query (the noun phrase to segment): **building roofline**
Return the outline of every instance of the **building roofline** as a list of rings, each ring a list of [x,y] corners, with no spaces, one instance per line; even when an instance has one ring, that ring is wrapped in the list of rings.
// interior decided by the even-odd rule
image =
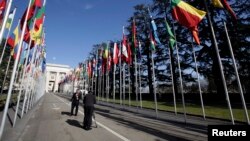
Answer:
[[[72,68],[68,65],[56,64],[48,63],[47,62],[46,67],[56,67],[67,68],[71,69]]]

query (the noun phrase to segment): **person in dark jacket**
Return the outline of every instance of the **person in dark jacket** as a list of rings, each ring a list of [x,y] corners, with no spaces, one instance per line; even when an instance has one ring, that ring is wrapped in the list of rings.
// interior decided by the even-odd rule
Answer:
[[[82,95],[79,89],[78,90],[77,88],[76,93],[73,94],[71,100],[72,101],[71,108],[71,115],[73,115],[74,108],[76,108],[75,111],[75,115],[76,117],[78,112],[79,100],[80,100]]]
[[[83,128],[87,130],[90,130],[91,128],[92,121],[92,117],[94,109],[94,104],[96,104],[96,99],[95,95],[91,94],[93,93],[89,91],[88,94],[86,94],[83,100],[84,108],[84,123],[83,121],[84,125]]]

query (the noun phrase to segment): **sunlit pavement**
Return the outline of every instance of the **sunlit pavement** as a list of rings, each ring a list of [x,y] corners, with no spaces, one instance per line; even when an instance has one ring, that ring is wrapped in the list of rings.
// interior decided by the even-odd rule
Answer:
[[[192,118],[192,116],[188,117],[187,123],[183,122],[183,115],[176,115],[169,113],[159,114],[159,119],[153,118],[154,114],[154,111],[140,110],[133,110],[133,108],[126,110],[120,110],[124,108],[119,105],[114,106],[109,104],[109,105],[104,106],[105,103],[98,102],[100,103],[96,107],[95,113],[96,117],[97,129],[94,121],[92,130],[87,131],[83,129],[83,110],[82,106],[79,106],[79,112],[77,116],[70,116],[70,108],[71,104],[69,100],[70,96],[59,94],[55,95],[55,94],[50,93],[44,95],[40,101],[34,106],[34,108],[25,115],[22,120],[18,121],[15,128],[12,128],[8,126],[4,133],[3,138],[4,141],[16,141],[14,140],[23,141],[76,141],[80,140],[93,141],[116,141],[120,140],[129,141],[127,140],[136,141],[153,141],[176,140],[207,140],[206,125],[215,121],[209,120],[204,121],[202,118]],[[153,116],[146,116],[151,114],[151,111]]]

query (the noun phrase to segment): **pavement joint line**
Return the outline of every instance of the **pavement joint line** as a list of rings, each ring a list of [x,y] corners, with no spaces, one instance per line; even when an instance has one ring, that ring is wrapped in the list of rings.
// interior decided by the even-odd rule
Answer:
[[[101,123],[97,121],[95,122],[102,127],[116,136],[125,141],[130,141],[130,140],[116,132],[106,126]],[[51,94],[55,96],[54,97],[58,98],[58,99],[67,105],[70,106],[70,105],[71,104],[67,103],[59,97],[53,94]],[[79,114],[80,112],[83,116],[85,114],[80,110],[79,109]]]

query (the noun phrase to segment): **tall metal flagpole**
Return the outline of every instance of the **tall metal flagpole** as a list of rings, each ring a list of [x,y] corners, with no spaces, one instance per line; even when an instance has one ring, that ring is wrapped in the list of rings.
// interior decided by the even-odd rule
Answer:
[[[14,64],[11,78],[8,92],[5,105],[3,115],[1,124],[0,129],[0,141],[2,137],[5,124],[7,113],[10,100],[13,87],[13,84],[15,76],[16,70],[18,63],[19,59],[15,59],[15,60]],[[18,48],[17,57],[21,56],[20,55],[21,49],[23,40],[26,27],[27,23],[28,14],[29,12],[29,7],[27,11],[27,12],[23,26],[23,28],[20,41],[18,45]],[[9,14],[9,10],[12,2],[12,0],[10,0],[9,3],[8,9],[6,13],[7,15]],[[31,0],[29,2],[28,8],[31,4]],[[2,26],[5,27],[5,25]],[[7,20],[6,18],[5,20]]]
[[[179,54],[177,45],[177,41],[175,31],[175,30],[173,27],[174,35],[176,40],[175,49],[176,47],[177,58],[177,62],[179,71],[180,83],[180,88],[181,86],[180,90],[181,90],[182,101],[184,113],[185,124],[186,122],[186,115],[185,100],[183,90],[182,75],[180,64],[179,58]],[[174,25],[173,26],[174,28]]]
[[[120,41],[120,48],[119,52],[120,50],[119,59],[119,66],[120,78],[119,76],[120,80],[119,82],[120,96],[120,105],[122,105],[122,68],[121,61],[122,49],[122,45]]]
[[[241,99],[243,106],[246,118],[248,125],[250,125],[250,123],[247,109],[244,97],[242,88],[241,83],[239,76],[238,71],[236,64],[236,63],[233,52],[230,39],[228,33],[226,24],[224,21],[224,26],[226,34],[227,40],[229,47],[230,53],[232,60],[234,69],[236,76],[238,86],[241,98]]]
[[[13,128],[15,126],[15,122],[16,122],[17,115],[19,108],[20,101],[22,90],[24,86],[24,82],[22,81],[24,81],[24,77],[26,73],[28,59],[30,50],[29,44],[27,47],[28,47],[27,53],[26,54],[24,66],[22,74],[21,82],[19,88],[20,86],[18,96],[16,109],[13,123]],[[31,44],[31,41],[30,42]]]
[[[227,87],[224,74],[223,69],[223,68],[220,56],[218,47],[217,42],[214,31],[210,15],[210,13],[209,13],[207,5],[206,0],[203,0],[207,14],[208,20],[209,25],[212,33],[213,41],[216,52],[217,57],[220,70],[221,77],[223,84],[223,85],[225,92],[227,102],[230,113],[231,119],[233,125],[235,124],[234,122],[234,118],[232,110],[229,96]]]
[[[141,57],[140,59],[140,64],[138,65],[139,73],[138,78],[139,76],[139,88],[140,102],[140,107],[142,110],[142,101],[141,88],[141,72],[140,68],[141,64]],[[141,44],[139,40],[139,49],[141,52]],[[138,99],[138,98],[137,97],[137,99]]]
[[[136,106],[138,110],[138,85],[137,81],[138,83],[137,76],[138,78],[137,73],[137,59],[136,50],[135,52],[135,56],[134,59],[135,57],[134,63],[135,61],[135,85],[136,99]]]
[[[155,80],[156,82],[155,77],[155,72],[154,65],[153,54],[151,51],[151,59],[152,65],[152,69],[153,75],[152,73],[153,77],[153,86],[154,98],[155,106],[156,118],[158,118],[158,106],[157,101],[156,88],[156,84]]]
[[[129,107],[131,105],[131,101],[130,92],[130,64],[128,64],[128,86],[129,100]]]
[[[116,81],[115,80],[116,66],[115,62],[113,61],[114,63],[113,76],[113,103],[115,103],[115,95],[116,91],[115,93],[116,86],[116,82],[115,84]],[[114,45],[113,56],[113,60],[115,59],[115,55],[117,58],[116,50],[114,49],[118,49],[117,44],[115,41]]]
[[[3,50],[1,55],[0,62],[0,66],[2,62],[2,61],[5,51],[7,43],[7,40],[9,37],[10,30],[12,26],[13,21],[15,16],[16,11],[16,7],[13,12],[13,15],[10,25],[6,38]],[[5,28],[4,26],[3,28]]]
[[[125,76],[126,73],[125,68],[125,61],[123,64],[123,105],[125,105],[125,101],[126,95],[125,97],[126,92],[126,88],[125,85],[126,87]]]
[[[2,27],[0,31],[0,43],[2,43],[2,39],[3,39],[4,32],[8,18],[8,14],[9,15],[12,3],[13,0],[9,0],[6,12],[4,16]],[[1,140],[1,135],[0,138]]]
[[[7,66],[5,73],[5,75],[4,80],[2,85],[1,94],[0,95],[2,95],[5,84],[6,78],[8,74],[9,66],[11,59],[11,54],[10,54]]]
[[[200,98],[201,104],[203,115],[204,121],[206,119],[205,114],[204,106],[203,101],[202,92],[200,82],[200,78],[198,70],[196,58],[195,51],[193,45],[193,38],[192,41],[192,50],[195,63],[196,72],[197,76],[197,80],[199,89]]]
[[[173,73],[172,66],[171,56],[170,47],[169,49],[169,54],[170,60],[169,58],[170,62],[170,71],[171,75],[172,87],[173,96],[174,104],[175,115],[177,115],[176,101],[176,96],[175,92],[174,83]]]
[[[116,92],[115,91],[116,87],[115,84],[116,86],[115,81],[115,76],[116,68],[116,64],[114,64],[113,77],[113,103],[115,103],[115,94]]]
[[[102,101],[104,101],[104,94],[105,89],[104,85],[105,87],[104,82],[104,78],[105,74],[103,72],[102,77],[102,82],[103,80],[102,87]]]
[[[32,57],[30,64],[30,71],[27,75],[27,82],[25,90],[25,96],[22,109],[21,118],[23,117],[24,111],[24,109],[27,114],[27,110],[29,101],[30,93],[31,85],[28,85],[33,83],[31,83],[32,79],[31,81],[32,75],[33,61],[34,61],[36,50],[37,52],[37,47],[35,47],[33,52]],[[26,106],[26,111],[25,108],[25,104]],[[26,104],[27,101],[27,106]]]

